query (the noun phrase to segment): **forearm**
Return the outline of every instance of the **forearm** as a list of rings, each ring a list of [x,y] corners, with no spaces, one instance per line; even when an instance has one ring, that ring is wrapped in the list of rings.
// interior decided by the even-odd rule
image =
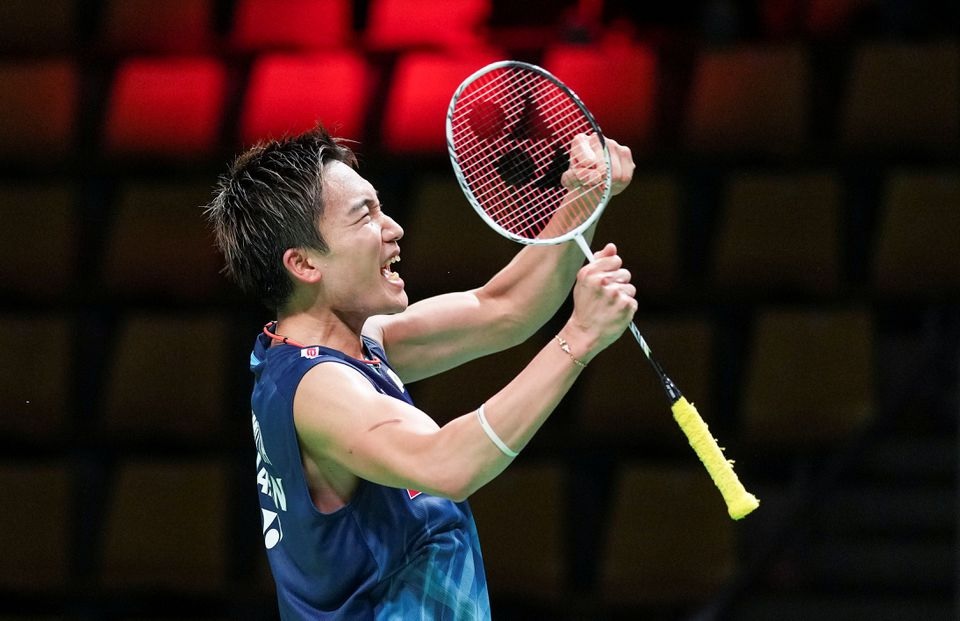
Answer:
[[[533,245],[524,247],[511,262],[478,291],[479,298],[492,300],[506,309],[506,313],[513,319],[510,323],[515,328],[514,333],[509,335],[512,345],[524,340],[550,319],[567,297],[575,280],[577,272],[584,262],[585,256],[574,241],[560,244],[539,246]],[[582,234],[589,245],[593,237],[595,226],[591,226]]]
[[[560,333],[570,347],[569,354],[562,349],[558,341],[552,339],[513,380],[483,404],[486,420],[493,431],[508,448],[519,453],[546,421],[578,377],[583,367],[571,358],[576,358],[585,364],[595,353],[596,342],[583,334],[565,327]],[[510,464],[513,458],[500,450],[482,428],[475,410],[453,420],[438,431],[436,446],[443,453],[437,457],[447,465],[447,472],[451,475],[450,485],[455,497],[466,497],[494,478]]]

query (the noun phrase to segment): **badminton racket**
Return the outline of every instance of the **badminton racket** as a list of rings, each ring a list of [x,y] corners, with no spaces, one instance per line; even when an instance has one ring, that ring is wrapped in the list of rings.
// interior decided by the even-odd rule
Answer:
[[[501,61],[487,66],[472,74],[457,88],[451,100],[446,119],[447,145],[455,175],[471,205],[488,225],[507,238],[524,244],[543,245],[575,241],[590,262],[594,256],[582,233],[598,220],[611,195],[612,183],[610,154],[601,130],[587,108],[569,88],[546,70],[531,64],[514,61]],[[744,488],[701,416],[662,369],[634,322],[628,327],[660,380],[676,420],[724,498],[730,517],[740,519],[756,509],[760,502]]]

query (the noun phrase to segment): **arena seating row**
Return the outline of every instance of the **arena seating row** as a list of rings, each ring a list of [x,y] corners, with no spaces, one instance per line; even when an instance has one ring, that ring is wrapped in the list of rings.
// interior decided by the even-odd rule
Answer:
[[[954,247],[960,228],[956,206],[960,200],[960,178],[947,168],[895,168],[876,184],[881,197],[877,213],[860,213],[844,200],[852,183],[835,171],[822,169],[788,173],[736,169],[724,178],[714,200],[688,196],[682,174],[642,172],[623,196],[614,199],[600,222],[598,237],[616,242],[626,262],[639,278],[641,297],[675,299],[694,285],[714,297],[757,299],[777,294],[822,301],[864,286],[877,297],[939,297],[960,290],[960,261]],[[219,270],[222,264],[200,209],[211,197],[213,180],[119,180],[111,206],[97,214],[83,206],[77,184],[62,178],[54,181],[0,181],[0,294],[17,298],[58,301],[70,300],[80,286],[120,299],[177,300],[212,303],[234,294]],[[472,212],[451,174],[427,175],[415,183],[408,204],[397,206],[390,196],[388,209],[411,234],[403,241],[404,269],[415,292],[439,292],[478,286],[520,248],[488,230]],[[858,243],[867,263],[864,276],[851,275],[848,257]],[[688,223],[698,208],[717,221],[711,231],[699,232]],[[98,259],[85,268],[78,259],[87,254]],[[43,248],[43,261],[37,261],[38,248]]]
[[[216,55],[125,56],[105,68],[69,55],[0,60],[0,81],[9,86],[0,93],[0,160],[66,159],[83,140],[92,140],[94,151],[114,160],[138,155],[190,162],[261,139],[300,131],[320,121],[344,135],[389,153],[444,154],[444,117],[454,87],[485,63],[505,58],[505,51],[481,47],[453,55],[414,48],[388,63],[347,47],[329,50],[263,52],[249,61],[232,61]],[[730,153],[793,157],[817,144],[810,121],[813,102],[825,87],[814,81],[811,52],[801,44],[753,45],[700,50],[686,88],[658,58],[656,49],[615,35],[594,45],[553,44],[536,59],[570,85],[590,107],[605,132],[643,154],[672,146],[659,122],[669,105],[686,110],[677,139],[685,152],[706,154]],[[943,156],[960,145],[960,114],[952,103],[960,99],[960,46],[954,41],[915,44],[865,43],[852,51],[848,71],[849,90],[840,94],[833,115],[836,148],[850,153],[904,151]],[[91,121],[81,118],[85,98],[104,99],[102,118]],[[107,73],[105,92],[83,90],[91,73]],[[84,121],[94,127],[92,139],[80,136]],[[688,94],[672,102],[663,93],[679,90]],[[240,103],[237,122],[233,122],[235,92]]]

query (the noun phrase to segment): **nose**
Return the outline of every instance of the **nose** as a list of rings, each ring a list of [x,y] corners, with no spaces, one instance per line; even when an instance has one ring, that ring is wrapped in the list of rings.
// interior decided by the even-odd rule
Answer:
[[[384,214],[383,217],[383,221],[381,229],[384,240],[388,242],[392,242],[400,240],[404,234],[403,228],[394,220],[391,217]]]

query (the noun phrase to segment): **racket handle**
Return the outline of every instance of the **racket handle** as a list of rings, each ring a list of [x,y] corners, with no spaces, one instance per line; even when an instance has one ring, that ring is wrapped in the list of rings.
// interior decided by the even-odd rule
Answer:
[[[731,519],[739,520],[755,510],[759,505],[759,500],[744,488],[733,469],[732,462],[726,459],[721,449],[709,431],[708,427],[692,404],[687,401],[683,396],[671,406],[674,418],[686,436],[690,444],[702,462],[724,499]]]

